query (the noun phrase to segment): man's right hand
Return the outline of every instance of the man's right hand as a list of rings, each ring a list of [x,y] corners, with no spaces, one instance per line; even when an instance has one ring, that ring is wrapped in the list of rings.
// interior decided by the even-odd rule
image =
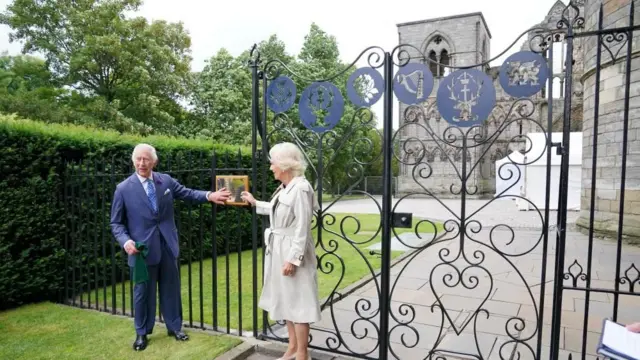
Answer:
[[[132,255],[134,255],[138,253],[139,252],[136,248],[135,246],[135,242],[132,240],[128,240],[124,245],[124,249],[127,254]]]
[[[221,205],[224,205],[231,195],[231,192],[229,191],[225,188],[221,188],[221,189],[215,192],[211,192],[208,197],[208,201]]]

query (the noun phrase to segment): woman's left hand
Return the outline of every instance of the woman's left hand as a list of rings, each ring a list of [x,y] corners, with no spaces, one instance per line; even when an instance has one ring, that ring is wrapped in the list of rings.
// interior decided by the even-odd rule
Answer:
[[[288,262],[285,262],[283,267],[282,270],[282,274],[285,276],[293,276],[295,273],[295,267],[292,263]]]

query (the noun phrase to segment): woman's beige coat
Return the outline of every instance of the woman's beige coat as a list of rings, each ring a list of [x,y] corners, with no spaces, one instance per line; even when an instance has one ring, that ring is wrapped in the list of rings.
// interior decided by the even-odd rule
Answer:
[[[270,320],[287,320],[297,323],[309,323],[318,322],[321,318],[320,304],[318,297],[317,263],[314,240],[311,231],[311,223],[314,211],[319,208],[311,184],[303,177],[295,177],[286,187],[280,186],[270,202],[256,201],[256,213],[263,215],[269,215],[270,227],[265,230],[264,238],[265,244],[265,256],[264,283],[259,303],[260,307],[269,312]],[[281,273],[286,260],[296,266],[294,276],[285,276]]]

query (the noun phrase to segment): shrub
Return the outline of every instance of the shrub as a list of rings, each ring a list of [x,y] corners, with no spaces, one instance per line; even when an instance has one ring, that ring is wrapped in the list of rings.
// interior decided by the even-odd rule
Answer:
[[[215,152],[217,173],[251,175],[251,149],[215,144],[204,141],[154,136],[145,138],[71,125],[47,124],[0,115],[0,144],[2,148],[0,159],[0,295],[0,310],[25,303],[72,296],[78,292],[120,281],[126,274],[126,261],[124,253],[114,240],[109,228],[110,205],[115,185],[130,175],[133,170],[130,159],[133,146],[140,142],[150,143],[157,149],[160,162],[157,170],[169,173],[185,186],[204,190],[212,188],[212,159]],[[210,204],[196,205],[176,201],[176,212],[181,244],[181,262],[211,257],[213,253],[213,208]],[[217,207],[215,232],[217,253],[222,254],[228,248],[232,251],[251,248],[251,212],[244,208]],[[267,178],[267,193],[271,194],[276,184]],[[261,196],[261,185],[253,192]]]

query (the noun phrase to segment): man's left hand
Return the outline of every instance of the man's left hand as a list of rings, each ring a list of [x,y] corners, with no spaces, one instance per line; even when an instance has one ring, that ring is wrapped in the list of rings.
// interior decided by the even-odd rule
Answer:
[[[225,188],[223,188],[215,192],[210,193],[208,197],[208,201],[212,202],[217,204],[224,205],[231,195],[231,193]]]
[[[295,267],[292,263],[288,262],[285,262],[283,267],[282,270],[282,274],[285,276],[293,276],[295,273]]]

